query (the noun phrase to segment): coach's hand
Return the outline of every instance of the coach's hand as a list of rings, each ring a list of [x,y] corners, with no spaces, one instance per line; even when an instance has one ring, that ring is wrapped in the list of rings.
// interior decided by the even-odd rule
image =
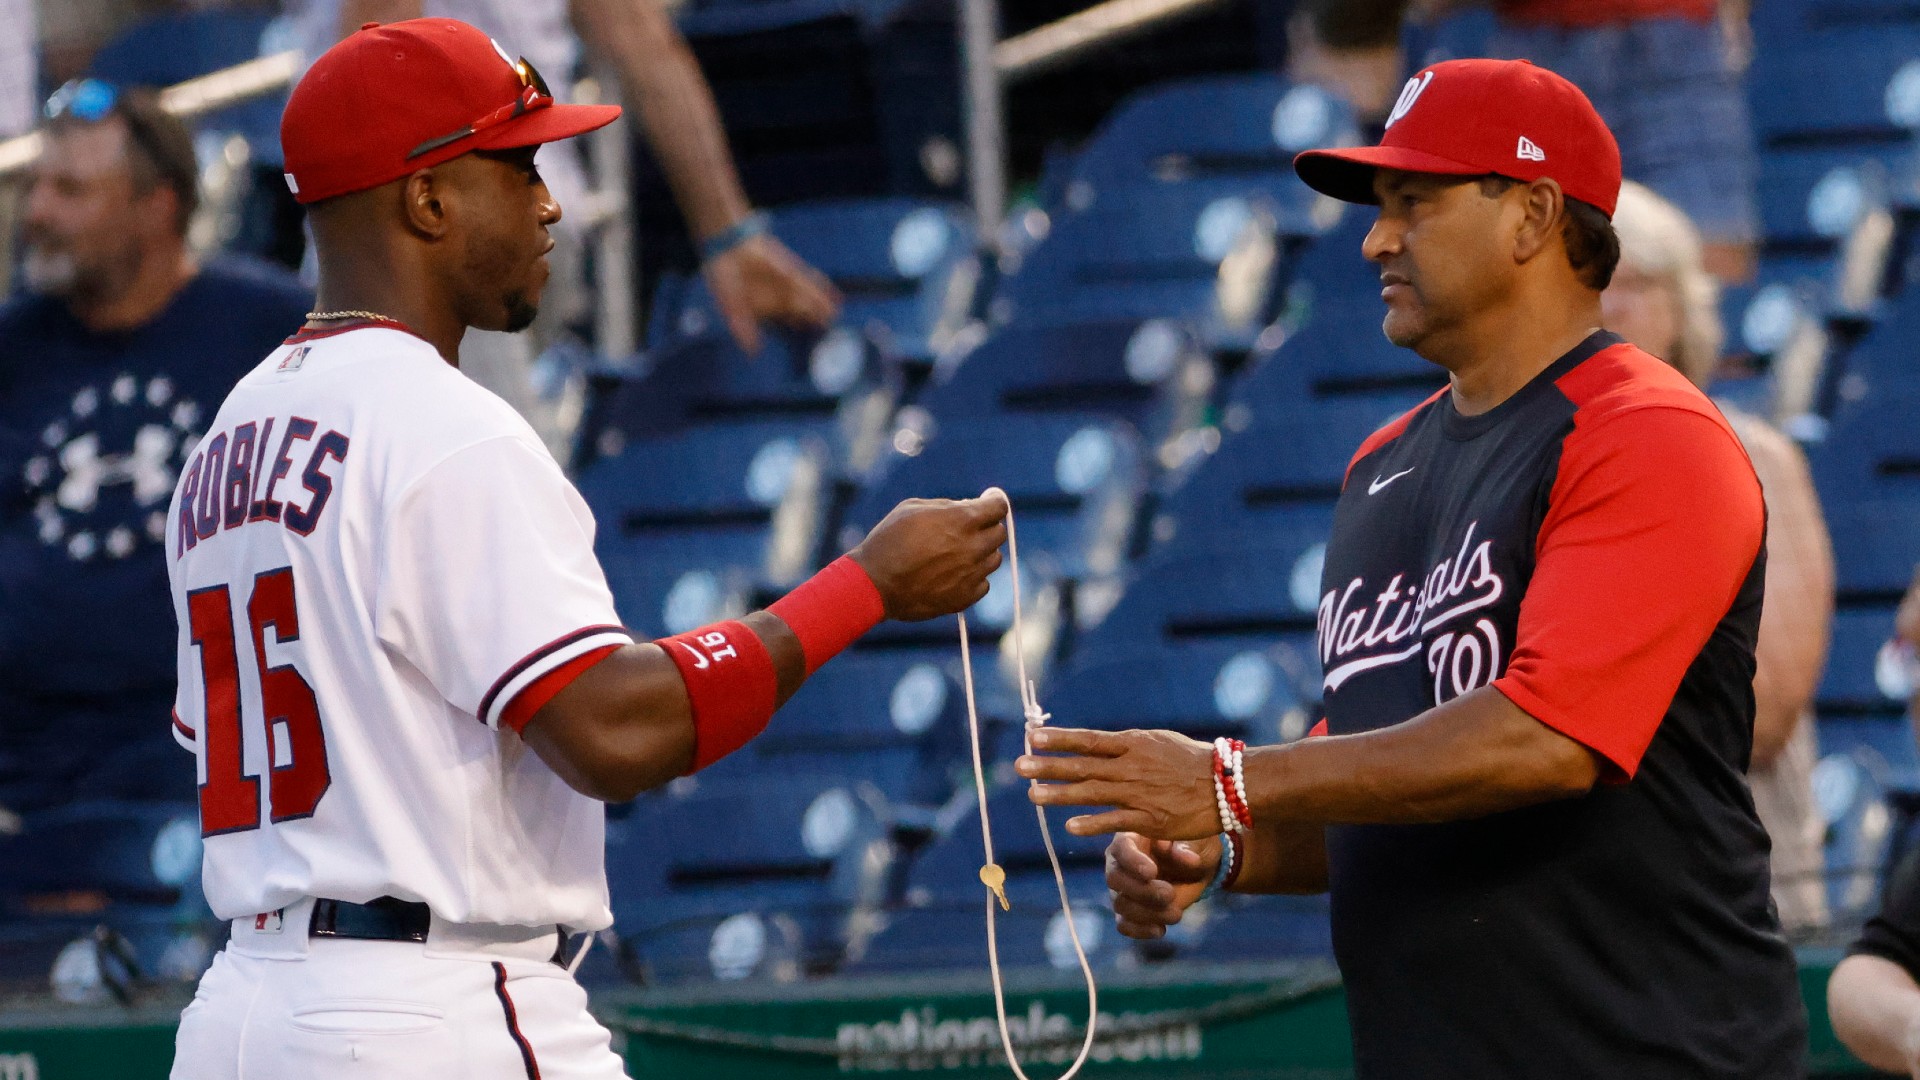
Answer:
[[[1035,750],[1075,756],[1022,756],[1014,763],[1018,774],[1036,782],[1029,791],[1032,802],[1044,806],[1105,806],[1114,808],[1102,813],[1071,818],[1065,823],[1068,831],[1079,837],[1126,831],[1161,840],[1194,840],[1217,835],[1220,825],[1212,776],[1213,747],[1169,730],[1109,732],[1060,728],[1039,728],[1032,735]]]
[[[1106,878],[1119,931],[1127,937],[1148,940],[1164,937],[1167,926],[1180,922],[1186,909],[1199,899],[1206,885],[1218,871],[1221,852],[1218,837],[1189,843],[1152,840],[1134,833],[1120,833],[1111,841],[1106,858]]]
[[[908,499],[894,508],[849,555],[875,582],[890,618],[906,621],[919,621],[964,610],[988,594],[987,578],[1001,563],[1000,547],[1006,540],[1007,498],[997,487],[966,501]]]

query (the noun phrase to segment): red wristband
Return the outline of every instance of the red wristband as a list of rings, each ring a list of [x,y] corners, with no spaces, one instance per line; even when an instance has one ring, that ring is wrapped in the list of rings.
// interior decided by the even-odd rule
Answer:
[[[864,569],[850,557],[842,556],[766,609],[786,623],[801,644],[808,676],[886,618],[882,596]]]
[[[689,693],[695,731],[695,756],[689,773],[703,769],[745,745],[766,727],[775,709],[778,692],[777,675],[765,645],[751,629],[739,621],[727,621],[656,641],[677,666]]]

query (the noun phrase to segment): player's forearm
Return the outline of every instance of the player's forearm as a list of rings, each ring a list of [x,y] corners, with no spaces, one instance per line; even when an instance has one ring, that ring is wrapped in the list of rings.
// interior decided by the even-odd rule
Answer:
[[[1324,826],[1317,823],[1273,821],[1259,826],[1243,836],[1242,855],[1245,863],[1231,891],[1243,893],[1276,894],[1307,894],[1323,892],[1328,889],[1328,868]]]
[[[1495,689],[1484,686],[1401,724],[1364,734],[1313,738],[1245,753],[1245,775],[1255,828],[1267,822],[1374,824],[1415,824],[1469,819],[1588,792],[1599,777],[1599,763],[1586,747],[1538,722]]]
[[[711,90],[690,49],[659,0],[574,0],[572,10],[581,37],[616,67],[630,107],[637,112],[642,127],[695,237],[704,239],[729,227],[750,213],[750,205],[741,185]]]
[[[575,790],[602,801],[623,802],[685,774],[695,766],[700,745],[692,694],[685,675],[660,642],[621,648],[585,671],[536,713],[522,733],[527,742]],[[775,680],[775,707],[789,699],[806,678],[801,643],[784,621],[763,610],[740,620],[764,646]]]
[[[1880,1071],[1908,1075],[1916,1053],[1913,1044],[1916,1027],[1920,1027],[1920,987],[1905,969],[1879,956],[1859,955],[1847,957],[1836,968],[1828,984],[1828,1012],[1837,1037],[1862,1061]]]

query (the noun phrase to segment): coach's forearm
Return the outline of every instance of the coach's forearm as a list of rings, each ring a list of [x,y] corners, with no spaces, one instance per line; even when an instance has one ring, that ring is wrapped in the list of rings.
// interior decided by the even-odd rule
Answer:
[[[1848,1049],[1869,1066],[1885,1072],[1908,1075],[1917,1056],[1914,1042],[1920,1031],[1920,987],[1904,968],[1878,956],[1856,955],[1845,958],[1833,971],[1827,990],[1829,1016],[1835,1032]]]
[[[1599,778],[1599,761],[1585,746],[1536,721],[1494,688],[1482,687],[1398,725],[1364,734],[1303,739],[1284,746],[1247,750],[1245,776],[1254,821],[1362,824],[1410,824],[1472,819],[1511,809],[1586,793]]]
[[[1310,894],[1324,892],[1328,889],[1328,867],[1324,825],[1315,822],[1270,821],[1243,835],[1242,854],[1245,863],[1231,891],[1260,894]]]

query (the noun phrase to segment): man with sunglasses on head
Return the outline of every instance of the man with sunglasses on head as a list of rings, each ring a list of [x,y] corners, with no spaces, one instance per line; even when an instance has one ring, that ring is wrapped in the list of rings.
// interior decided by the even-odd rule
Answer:
[[[174,665],[162,546],[167,498],[181,465],[223,396],[308,306],[308,294],[290,275],[263,264],[220,256],[203,265],[190,252],[185,233],[197,203],[197,167],[190,134],[149,95],[90,80],[70,84],[50,100],[41,130],[45,150],[27,177],[23,213],[22,292],[0,309],[0,806],[27,812],[81,797],[177,798],[187,775],[162,730],[173,698]]]
[[[204,891],[233,932],[181,1019],[173,1080],[615,1079],[626,1074],[572,975],[583,933],[610,925],[601,801],[621,801],[712,764],[751,740],[808,675],[884,618],[927,619],[980,600],[1006,535],[1004,497],[903,503],[854,549],[765,610],[647,644],[622,629],[593,549],[593,516],[525,420],[459,370],[467,329],[520,330],[536,317],[560,211],[534,163],[537,147],[606,125],[618,108],[557,104],[509,53],[463,22],[423,19],[362,29],[323,55],[292,91],[281,128],[289,185],[308,209],[319,260],[319,295],[304,327],[238,383],[192,456],[167,519],[180,685],[174,731],[199,759]]]

